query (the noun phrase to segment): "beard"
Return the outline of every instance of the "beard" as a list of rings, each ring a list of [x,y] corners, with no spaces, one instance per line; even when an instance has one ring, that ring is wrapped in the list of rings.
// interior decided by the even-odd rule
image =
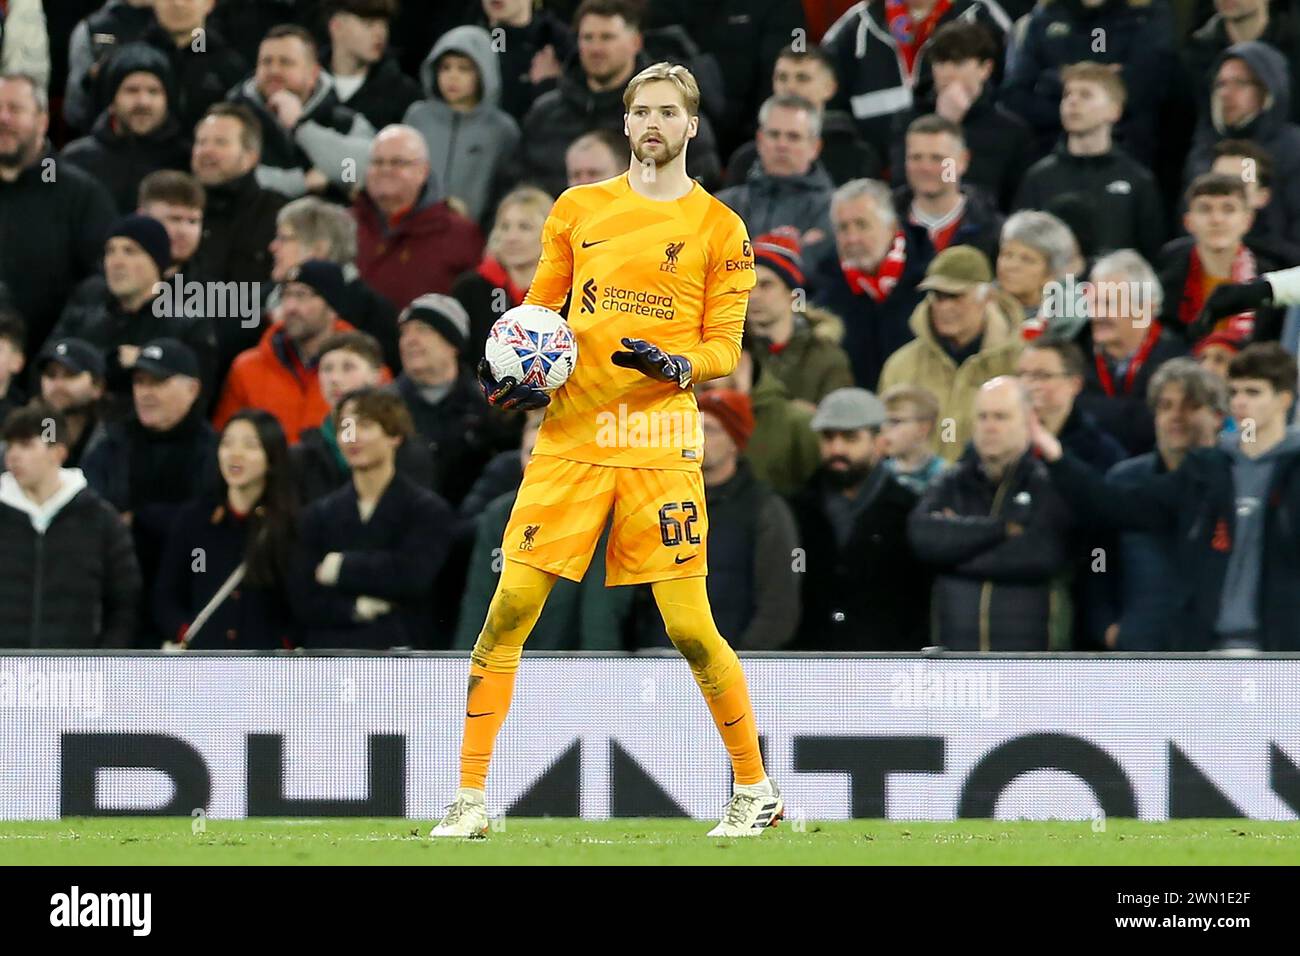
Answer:
[[[0,151],[0,167],[16,167],[24,164],[31,153],[36,143],[36,138],[32,137],[28,139],[18,139],[13,149],[9,151]]]
[[[863,483],[869,475],[872,466],[865,462],[853,462],[841,457],[829,458],[823,465],[822,472],[828,485],[835,490],[840,491],[855,487]],[[842,468],[833,468],[829,466],[835,462],[844,463],[847,467]]]
[[[669,164],[679,156],[684,148],[686,140],[685,136],[675,142],[661,135],[661,142],[663,150],[663,158],[658,158],[647,149],[643,149],[640,143],[633,144],[633,154],[638,163],[644,165],[665,166]]]

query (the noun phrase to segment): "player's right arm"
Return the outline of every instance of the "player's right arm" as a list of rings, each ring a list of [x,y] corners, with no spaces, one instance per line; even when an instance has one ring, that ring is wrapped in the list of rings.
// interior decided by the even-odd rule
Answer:
[[[574,264],[571,238],[573,229],[574,207],[563,195],[552,208],[543,226],[541,257],[533,279],[524,298],[524,304],[539,305],[558,312],[561,308],[572,287]]]

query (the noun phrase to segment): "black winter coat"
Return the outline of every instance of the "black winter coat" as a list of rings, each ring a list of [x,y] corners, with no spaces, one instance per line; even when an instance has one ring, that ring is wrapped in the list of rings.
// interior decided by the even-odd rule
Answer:
[[[169,432],[156,432],[143,427],[136,419],[110,424],[100,431],[86,451],[81,465],[89,484],[118,511],[132,513],[131,532],[145,587],[138,619],[137,645],[157,647],[162,640],[176,636],[154,630],[151,609],[152,588],[170,529],[182,505],[200,496],[213,493],[217,480],[216,455],[217,436],[196,405],[189,416]]]
[[[173,79],[172,90],[173,98],[169,104],[169,111],[175,115],[187,137],[192,137],[196,126],[209,107],[224,100],[229,90],[249,72],[249,65],[240,54],[210,22],[205,24],[202,49],[196,49],[193,42],[177,47],[170,35],[155,22],[140,39],[163,53],[171,64]]]
[[[61,153],[61,159],[77,166],[96,179],[109,191],[118,213],[124,215],[137,209],[139,184],[146,175],[161,169],[188,171],[190,167],[191,144],[188,136],[174,117],[169,115],[157,129],[142,137],[124,130],[106,109],[97,119],[90,134],[68,144]]]
[[[245,557],[249,522],[207,496],[178,508],[168,537],[152,595],[153,621],[166,639],[179,640],[183,635],[195,649],[257,649],[290,648],[296,645],[295,627],[283,583],[278,587],[254,587],[246,577],[214,612],[196,635],[186,633],[194,620]]]
[[[963,183],[977,186],[994,199],[1000,211],[1010,211],[1023,175],[1036,158],[1034,133],[1023,119],[994,100],[994,91],[987,83],[980,96],[970,107],[960,124],[970,155],[970,164],[962,179]],[[896,187],[906,184],[905,151],[907,126],[917,117],[935,112],[935,97],[932,89],[920,104],[895,116],[893,126],[893,146],[890,161],[891,180]]]
[[[0,277],[12,294],[14,305],[27,322],[27,355],[35,355],[58,320],[65,299],[78,282],[99,268],[104,248],[104,239],[117,215],[113,202],[104,186],[71,162],[56,162],[49,153],[22,171],[14,182],[0,181]]]
[[[286,201],[281,194],[258,187],[254,171],[219,186],[207,187],[207,203],[204,213],[202,238],[191,263],[192,270],[204,277],[224,282],[259,283],[268,292],[272,263],[269,247],[276,234],[276,216]],[[240,321],[226,320],[217,324],[218,354],[218,374],[223,378],[231,363],[240,352],[257,344],[267,325],[266,317],[256,326],[245,329]]]
[[[107,390],[118,400],[118,411],[129,410],[131,398],[132,370],[121,367],[117,348],[124,344],[142,346],[153,339],[163,337],[176,338],[191,348],[197,357],[205,395],[210,397],[215,393],[216,379],[217,345],[213,321],[202,315],[167,315],[168,309],[160,304],[161,316],[155,313],[156,298],[152,298],[133,313],[123,312],[118,301],[105,287],[105,295],[97,303],[84,307],[69,306],[55,330],[55,338],[75,337],[86,340],[104,352]]]
[[[1134,248],[1152,262],[1165,238],[1166,228],[1159,188],[1149,169],[1117,147],[1101,156],[1073,156],[1062,142],[1056,150],[1033,165],[1025,175],[1014,204],[1015,209],[1054,210],[1054,201],[1070,194],[1077,196],[1093,212],[1089,219],[1093,247],[1083,249],[1085,258],[1123,248]],[[1082,245],[1088,238],[1080,236]]]
[[[132,646],[142,581],[129,531],[116,511],[90,488],[84,488],[58,512],[43,535],[35,532],[28,514],[0,502],[0,647],[66,649]]]
[[[389,125],[401,123],[408,107],[423,96],[420,85],[415,79],[402,73],[395,60],[390,56],[386,56],[367,71],[365,79],[353,95],[341,105],[364,116],[376,132]],[[328,51],[322,51],[322,58],[325,63],[329,62]]]
[[[303,512],[289,580],[289,598],[303,633],[303,645],[310,648],[378,649],[428,646],[434,631],[434,585],[451,543],[452,511],[440,497],[397,474],[385,490],[369,520],[361,522],[355,488],[351,483],[308,506]],[[390,601],[394,610],[367,623],[354,618],[355,598],[364,595]],[[329,552],[341,552],[344,557],[336,586],[323,586],[315,581],[315,568]]]
[[[473,375],[463,371],[449,393],[437,404],[428,403],[420,393],[419,386],[405,375],[398,376],[392,387],[403,399],[412,415],[418,436],[432,455],[435,476],[432,488],[454,506],[458,505],[488,461],[497,452],[518,446],[518,424],[512,419],[506,420],[503,413],[489,408]]]
[[[1052,582],[1070,566],[1069,544],[1075,520],[1065,500],[1054,488],[1042,463],[1027,453],[995,484],[987,478],[972,448],[953,468],[938,477],[912,512],[908,522],[908,537],[917,556],[937,571],[933,594],[934,642],[954,651],[1044,651],[1049,648],[1052,620]],[[1010,534],[1007,527],[1014,522],[1024,529],[1021,534]],[[940,514],[950,508],[957,517]]]
[[[349,483],[351,471],[337,459],[320,427],[300,431],[298,442],[290,449],[298,483],[299,500],[305,504],[319,499]],[[434,474],[432,457],[427,446],[419,441],[403,443],[398,449],[395,461],[396,469],[419,487],[432,489]]]
[[[538,185],[550,195],[557,196],[566,188],[565,150],[572,141],[582,134],[599,129],[607,129],[622,133],[624,110],[622,89],[599,92],[590,91],[576,55],[553,90],[537,98],[522,122],[520,153],[509,175],[512,180]],[[721,180],[721,166],[715,134],[706,116],[701,115],[698,134],[687,146],[687,172],[712,192]],[[642,54],[634,67],[638,71],[651,64]]]
[[[797,649],[835,651],[881,651],[918,650],[927,643],[931,571],[914,557],[907,540],[907,520],[918,498],[883,468],[876,468],[859,493],[871,498],[859,513],[846,548],[840,549],[824,504],[825,483],[819,475],[790,500],[807,562],[802,578],[802,616],[796,645]]]
[[[1000,97],[1003,104],[1026,119],[1038,133],[1037,156],[1047,152],[1060,134],[1061,67],[1085,60],[1119,66],[1127,95],[1124,115],[1115,132],[1126,151],[1148,165],[1155,161],[1158,109],[1166,98],[1178,65],[1173,46],[1174,30],[1169,8],[1165,3],[1106,0],[1098,7],[1088,7],[1080,0],[1051,0],[1039,3],[1029,17]]]

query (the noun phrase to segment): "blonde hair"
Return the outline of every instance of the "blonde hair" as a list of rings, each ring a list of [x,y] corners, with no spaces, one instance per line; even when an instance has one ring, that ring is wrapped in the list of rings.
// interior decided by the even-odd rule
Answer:
[[[624,93],[623,100],[626,111],[630,111],[633,102],[641,87],[650,82],[666,81],[675,85],[682,96],[688,116],[697,116],[699,112],[700,94],[698,85],[692,73],[686,67],[664,61],[652,65],[642,70],[629,81]]]
[[[502,198],[497,208],[492,229],[485,244],[489,252],[496,254],[498,234],[506,208],[513,206],[521,206],[536,214],[540,223],[544,223],[554,203],[552,197],[539,188],[531,186],[521,186],[512,190]],[[539,236],[541,231],[539,225]]]
[[[1107,95],[1122,112],[1126,102],[1126,86],[1121,76],[1106,65],[1096,62],[1084,61],[1060,68],[1060,79],[1062,88],[1071,81],[1082,82],[1090,82],[1101,86]]]
[[[910,404],[915,417],[933,424],[937,420],[940,408],[939,403],[933,392],[922,386],[910,384],[899,384],[888,389],[879,397],[887,410],[892,410],[903,404]]]

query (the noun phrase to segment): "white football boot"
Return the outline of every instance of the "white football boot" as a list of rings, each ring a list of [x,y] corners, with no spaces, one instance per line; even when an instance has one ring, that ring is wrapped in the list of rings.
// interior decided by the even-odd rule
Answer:
[[[490,828],[490,824],[482,791],[461,789],[441,822],[431,830],[430,837],[471,838],[485,838]]]
[[[753,837],[761,835],[764,829],[777,826],[784,813],[784,801],[776,785],[769,779],[765,788],[762,783],[750,787],[738,786],[724,809],[722,818],[718,825],[708,832],[708,837]]]

